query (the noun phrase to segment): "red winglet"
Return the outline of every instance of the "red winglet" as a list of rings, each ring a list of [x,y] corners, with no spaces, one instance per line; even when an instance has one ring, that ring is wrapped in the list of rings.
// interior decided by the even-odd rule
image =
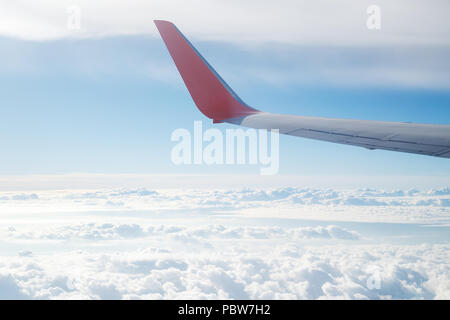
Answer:
[[[167,21],[155,20],[156,25],[182,78],[194,101],[197,106],[202,113],[216,122],[220,122],[225,119],[236,118],[259,112],[245,104],[223,80],[200,54],[176,27],[173,23]]]

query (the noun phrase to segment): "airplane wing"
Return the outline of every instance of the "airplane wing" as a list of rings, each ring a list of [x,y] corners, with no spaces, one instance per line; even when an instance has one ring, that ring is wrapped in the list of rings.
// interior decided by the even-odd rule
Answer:
[[[370,149],[379,149],[420,154],[438,157],[450,158],[450,125],[418,124],[412,123],[323,118],[268,113],[257,110],[249,106],[239,98],[237,94],[233,91],[173,23],[161,20],[154,21],[182,78],[195,103],[201,112],[216,123],[225,122],[258,129],[279,129],[280,133],[295,136],[362,147]]]

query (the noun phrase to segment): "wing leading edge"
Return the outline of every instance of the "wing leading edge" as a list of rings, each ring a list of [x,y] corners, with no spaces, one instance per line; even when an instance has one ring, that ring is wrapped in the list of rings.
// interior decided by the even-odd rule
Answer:
[[[446,158],[450,158],[450,125],[419,124],[411,123],[323,118],[276,114],[262,112],[250,107],[242,101],[192,45],[182,33],[172,23],[156,19],[155,23],[197,107],[203,114],[217,122],[226,122],[256,129],[279,129],[280,133],[300,137],[356,146],[372,149],[378,149],[419,154]]]

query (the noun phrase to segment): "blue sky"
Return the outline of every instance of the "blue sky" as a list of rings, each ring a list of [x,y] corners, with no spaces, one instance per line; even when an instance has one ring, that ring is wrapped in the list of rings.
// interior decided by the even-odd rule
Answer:
[[[4,38],[0,40],[6,59],[0,66],[3,70],[0,79],[2,89],[1,126],[3,156],[0,161],[2,174],[95,172],[108,173],[258,173],[258,167],[188,166],[174,166],[170,160],[170,151],[174,144],[169,137],[175,128],[192,128],[194,120],[202,120],[206,129],[211,123],[195,107],[160,39],[146,36],[130,36],[100,39],[33,42]],[[388,86],[365,72],[366,65],[393,66],[399,59],[406,65],[416,65],[423,54],[421,49],[393,48],[394,57],[390,56],[389,48],[379,48],[379,60],[373,50],[319,47],[286,46],[280,45],[275,50],[266,45],[244,50],[236,45],[212,41],[193,41],[222,76],[248,104],[265,111],[331,117],[433,123],[450,123],[450,91],[444,87],[449,83],[429,84],[425,86],[404,84],[387,76]],[[437,175],[450,173],[450,163],[445,159],[369,150],[281,136],[280,174],[369,174]],[[313,66],[323,67],[323,62],[340,70],[347,68],[362,79],[362,85],[344,77],[336,84],[330,75],[323,75],[323,81],[315,74]],[[411,77],[421,76],[421,69],[443,67],[448,71],[448,60],[425,63],[409,72]],[[428,54],[441,59],[450,56],[448,49],[434,49]],[[278,73],[270,78],[271,69]],[[323,55],[316,61],[310,61],[318,55]],[[257,72],[266,72],[263,77]],[[230,126],[218,125],[222,129]]]
[[[108,173],[160,173],[169,174],[196,173],[259,174],[258,166],[175,166],[170,162],[171,132],[177,128],[192,128],[194,120],[202,120],[205,129],[213,125],[195,107],[150,18],[163,17],[157,12],[167,12],[168,6],[155,1],[149,5],[155,14],[142,16],[138,14],[139,6],[147,6],[138,1],[130,14],[135,20],[119,16],[120,5],[116,3],[104,9],[109,15],[100,15],[86,2],[80,2],[85,20],[80,35],[65,28],[65,7],[48,0],[45,15],[35,8],[35,15],[25,23],[17,16],[17,29],[0,28],[0,46],[2,53],[0,64],[0,84],[2,95],[0,126],[2,156],[0,162],[0,174],[72,173],[77,172]],[[422,8],[420,2],[411,3],[404,16],[392,15],[399,7],[381,1],[386,28],[370,33],[365,27],[365,9],[363,5],[353,6],[345,11],[338,9],[333,16],[327,11],[311,20],[300,8],[313,12],[320,10],[317,6],[286,1],[286,8],[265,2],[251,24],[232,14],[226,16],[222,24],[207,24],[210,18],[199,12],[195,19],[178,10],[173,2],[172,12],[166,18],[173,20],[244,101],[258,109],[271,112],[330,117],[450,124],[450,48],[444,31],[449,28],[444,20],[422,20],[423,29],[408,23]],[[450,162],[445,159],[381,151],[373,151],[291,137],[282,136],[280,143],[280,174],[394,175],[447,176],[450,171]],[[262,19],[272,10],[277,10],[276,24],[269,28]],[[223,10],[249,10],[250,6],[230,1]],[[281,22],[292,15],[297,18],[287,24]],[[433,12],[438,17],[441,11],[438,6]],[[222,2],[211,2],[207,6],[217,6]],[[229,125],[215,125],[224,129]],[[330,23],[335,28],[325,28]]]

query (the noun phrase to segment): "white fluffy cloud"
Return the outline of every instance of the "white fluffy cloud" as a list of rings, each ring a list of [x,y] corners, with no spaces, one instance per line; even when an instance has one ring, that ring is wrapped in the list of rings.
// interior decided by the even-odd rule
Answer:
[[[213,252],[167,252],[149,248],[130,252],[94,254],[81,251],[35,257],[0,258],[0,293],[2,298],[56,298],[61,299],[78,298],[101,299],[178,299],[182,298],[221,299],[324,299],[335,298],[358,299],[448,299],[450,290],[450,273],[444,262],[449,260],[449,247],[444,245],[399,247],[393,246],[321,247],[302,248],[283,245],[275,247],[264,247],[266,251],[240,250],[236,253],[229,250]]]
[[[327,299],[334,298],[357,299],[450,299],[450,248],[445,239],[449,221],[448,188],[428,190],[405,189],[387,190],[362,188],[354,189],[280,188],[212,189],[167,189],[123,188],[113,189],[10,191],[0,192],[0,246],[4,249],[0,255],[0,299],[174,299],[189,298],[212,299]]]
[[[320,220],[334,220],[375,222],[438,223],[449,222],[450,199],[447,188],[420,191],[415,189],[395,190],[359,189],[355,190],[282,187],[260,189],[256,188],[207,190],[203,189],[165,189],[157,190],[141,188],[133,189],[128,188],[118,189],[48,191],[21,193],[13,192],[0,192],[0,207],[5,211],[20,214],[30,214],[34,212],[89,212],[93,211],[140,212],[196,212],[200,211],[220,213],[233,213],[238,211],[245,215],[253,217],[269,217],[298,218]]]
[[[382,29],[377,32],[369,31],[366,27],[367,14],[366,10],[372,2],[343,0],[338,3],[329,0],[311,1],[284,0],[275,2],[271,1],[256,1],[220,0],[212,1],[192,0],[188,2],[180,0],[134,0],[125,2],[121,1],[57,0],[43,0],[38,3],[31,1],[2,2],[0,9],[0,34],[8,36],[37,40],[61,38],[74,36],[89,37],[128,34],[147,34],[156,35],[156,30],[152,23],[152,19],[166,19],[174,21],[190,34],[206,39],[223,40],[244,43],[275,41],[288,43],[356,45],[391,44],[449,44],[448,35],[449,24],[446,14],[449,8],[448,0],[434,0],[432,5],[419,1],[402,0],[396,1],[381,0],[377,2],[382,11]],[[67,10],[71,5],[81,8],[81,30],[71,30],[66,27],[68,16]]]
[[[18,239],[22,239],[71,240],[76,239],[99,240],[113,240],[139,238],[147,238],[158,237],[156,238],[188,239],[199,241],[207,239],[213,240],[222,239],[283,239],[287,240],[292,239],[328,239],[357,240],[361,237],[357,232],[333,225],[312,227],[302,227],[285,229],[277,227],[257,227],[253,226],[235,227],[219,225],[210,225],[198,227],[188,227],[177,225],[143,226],[136,224],[116,224],[110,223],[100,224],[90,223],[88,224],[82,224],[68,225],[51,228],[45,228],[38,231],[31,230],[24,231],[13,228],[9,230],[8,237]],[[26,255],[30,252],[26,252],[21,255]]]

